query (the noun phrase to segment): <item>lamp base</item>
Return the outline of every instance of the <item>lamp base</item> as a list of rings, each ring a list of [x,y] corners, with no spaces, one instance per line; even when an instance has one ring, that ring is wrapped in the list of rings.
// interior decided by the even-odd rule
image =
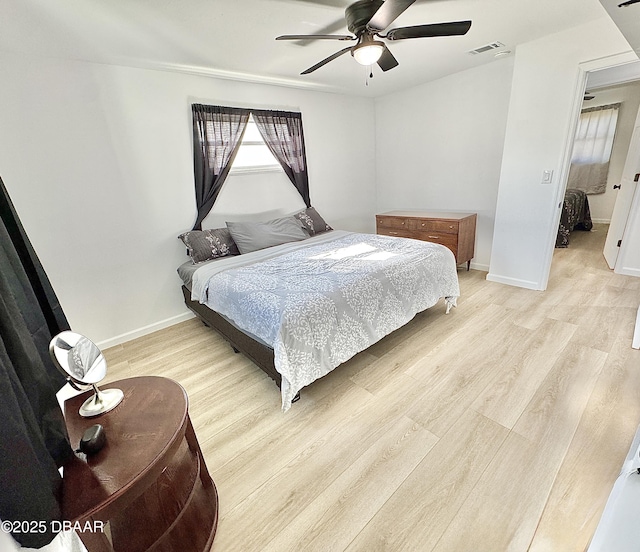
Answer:
[[[124,396],[123,392],[119,389],[96,390],[94,396],[86,400],[79,409],[80,416],[85,417],[92,417],[109,411],[113,409],[123,400]]]

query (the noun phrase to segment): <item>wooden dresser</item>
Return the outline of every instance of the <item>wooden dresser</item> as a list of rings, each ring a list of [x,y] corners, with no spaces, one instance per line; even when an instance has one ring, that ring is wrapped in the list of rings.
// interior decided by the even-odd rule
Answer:
[[[391,211],[376,215],[376,230],[378,234],[410,238],[437,243],[447,246],[454,253],[457,264],[467,263],[467,271],[470,267],[470,261],[474,256],[475,234],[477,214],[470,213],[412,211]]]

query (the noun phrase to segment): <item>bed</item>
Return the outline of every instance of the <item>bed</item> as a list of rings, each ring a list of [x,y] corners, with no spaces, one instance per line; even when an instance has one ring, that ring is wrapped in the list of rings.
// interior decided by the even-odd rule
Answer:
[[[443,299],[447,313],[455,303],[459,290],[455,258],[449,249],[438,244],[402,238],[330,230],[299,241],[288,242],[238,255],[232,255],[196,264],[186,263],[179,268],[185,304],[208,325],[218,331],[236,351],[244,353],[280,385],[283,410],[288,410],[303,388],[409,321],[419,312],[431,307]]]
[[[565,194],[555,248],[564,248],[568,247],[571,233],[574,229],[591,230],[593,226],[591,218],[587,195],[584,191],[577,189],[567,189]]]

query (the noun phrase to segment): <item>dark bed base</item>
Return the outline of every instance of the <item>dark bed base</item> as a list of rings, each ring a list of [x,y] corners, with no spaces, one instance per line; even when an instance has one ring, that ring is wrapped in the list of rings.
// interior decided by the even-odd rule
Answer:
[[[274,359],[274,353],[273,349],[255,340],[239,330],[217,313],[206,306],[195,301],[191,301],[191,292],[184,286],[182,286],[185,303],[188,308],[209,327],[217,331],[232,347],[237,352],[241,352],[246,356],[275,381],[279,388],[281,384],[281,376],[275,368]]]

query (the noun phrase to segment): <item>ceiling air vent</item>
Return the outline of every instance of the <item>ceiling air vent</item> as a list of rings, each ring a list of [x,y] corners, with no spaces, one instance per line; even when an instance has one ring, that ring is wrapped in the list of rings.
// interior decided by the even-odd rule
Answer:
[[[480,54],[485,52],[503,47],[504,47],[504,44],[500,42],[497,41],[477,48],[469,51],[469,54],[475,55]]]

